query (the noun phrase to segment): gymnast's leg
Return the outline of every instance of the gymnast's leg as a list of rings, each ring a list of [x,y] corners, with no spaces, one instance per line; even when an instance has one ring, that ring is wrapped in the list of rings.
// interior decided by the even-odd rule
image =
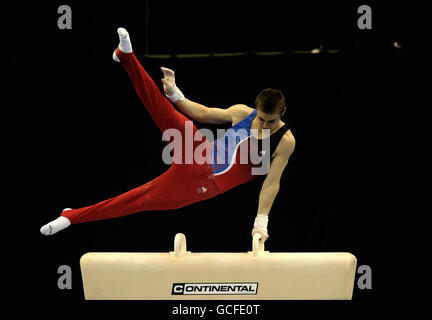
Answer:
[[[181,113],[178,112],[168,99],[164,96],[159,88],[140,63],[133,52],[128,32],[124,28],[119,28],[118,31],[120,42],[113,54],[113,60],[120,62],[127,72],[138,95],[144,105],[161,132],[165,131],[166,129],[175,128],[182,131],[184,130],[184,122],[190,120]]]
[[[42,234],[51,235],[66,228],[72,224],[114,218],[138,212],[153,210],[167,210],[179,208],[195,202],[210,198],[218,194],[218,190],[209,165],[186,165],[174,163],[165,173],[153,180],[141,186],[123,194],[87,207],[76,209],[65,209],[59,218],[43,226],[40,230]],[[183,132],[185,128],[185,123],[188,119],[176,110],[162,94],[157,86],[149,76],[133,54],[129,36],[126,30],[118,28],[120,43],[113,55],[114,60],[119,61],[129,74],[137,93],[161,131],[171,128],[176,128]],[[193,132],[198,131],[193,125]]]

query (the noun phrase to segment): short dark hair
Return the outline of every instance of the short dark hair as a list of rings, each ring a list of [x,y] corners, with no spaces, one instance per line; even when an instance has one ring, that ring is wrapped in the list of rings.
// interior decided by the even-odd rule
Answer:
[[[267,88],[262,90],[258,95],[255,100],[255,107],[265,113],[270,114],[276,114],[274,113],[282,114],[286,106],[285,99],[283,93],[279,90],[271,88]]]

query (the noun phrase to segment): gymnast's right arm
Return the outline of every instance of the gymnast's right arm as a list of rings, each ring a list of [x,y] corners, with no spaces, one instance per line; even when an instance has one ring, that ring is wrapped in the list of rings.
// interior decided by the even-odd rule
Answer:
[[[210,108],[198,103],[192,101],[184,97],[182,93],[176,85],[174,71],[163,67],[161,67],[164,77],[162,80],[165,93],[168,99],[173,103],[191,119],[200,123],[219,124],[233,121],[233,111],[236,107],[236,105],[227,109],[217,108]]]

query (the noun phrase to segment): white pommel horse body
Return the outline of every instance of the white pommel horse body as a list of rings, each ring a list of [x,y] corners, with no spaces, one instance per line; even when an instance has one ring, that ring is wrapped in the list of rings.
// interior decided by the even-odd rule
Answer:
[[[84,254],[80,260],[85,300],[352,300],[357,260],[355,256],[347,252],[287,253],[271,253],[264,250],[264,245],[259,243],[259,234],[253,236],[252,251],[243,253],[192,253],[186,250],[186,236],[180,233],[175,236],[174,252],[160,253],[113,253],[93,252]]]

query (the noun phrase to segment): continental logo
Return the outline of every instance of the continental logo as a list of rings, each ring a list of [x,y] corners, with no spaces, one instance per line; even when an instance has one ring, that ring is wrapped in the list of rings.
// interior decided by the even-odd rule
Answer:
[[[258,282],[253,282],[251,283],[173,283],[172,290],[172,295],[256,295],[258,288]]]

